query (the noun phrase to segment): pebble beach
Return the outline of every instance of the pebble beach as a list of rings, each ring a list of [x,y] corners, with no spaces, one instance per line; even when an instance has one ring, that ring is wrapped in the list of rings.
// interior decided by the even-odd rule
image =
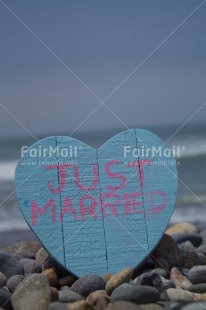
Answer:
[[[39,242],[30,240],[17,242],[2,249],[0,253],[0,309],[11,310],[67,310],[128,310],[159,310],[163,309],[174,310],[198,310],[206,309],[206,224],[196,225],[188,223],[178,223],[168,228],[157,246],[149,256],[138,266],[134,270],[127,268],[114,274],[105,274],[102,278],[94,274],[78,278],[71,274],[51,258]]]

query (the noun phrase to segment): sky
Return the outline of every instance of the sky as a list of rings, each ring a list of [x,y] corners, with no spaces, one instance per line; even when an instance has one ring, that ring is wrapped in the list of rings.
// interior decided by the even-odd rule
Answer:
[[[87,130],[106,130],[115,128],[140,127],[167,125],[206,121],[206,89],[205,85],[206,69],[206,1],[192,0],[89,0],[60,0],[40,1],[24,0],[18,1],[0,0],[0,138],[9,137],[69,133]]]

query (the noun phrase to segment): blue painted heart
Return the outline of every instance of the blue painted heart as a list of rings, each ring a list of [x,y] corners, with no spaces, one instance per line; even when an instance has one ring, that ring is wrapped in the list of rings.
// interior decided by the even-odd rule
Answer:
[[[16,169],[16,190],[20,207],[26,221],[51,256],[72,273],[81,276],[92,273],[102,275],[108,273],[114,273],[123,268],[128,267],[134,268],[148,255],[157,244],[164,233],[173,211],[175,203],[177,190],[177,174],[176,163],[171,151],[158,136],[146,130],[140,129],[130,129],[116,135],[97,150],[71,137],[55,136],[44,139],[31,146],[24,154]]]

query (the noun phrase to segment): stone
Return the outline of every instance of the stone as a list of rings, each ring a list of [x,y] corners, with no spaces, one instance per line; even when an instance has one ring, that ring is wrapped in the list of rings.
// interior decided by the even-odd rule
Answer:
[[[138,305],[132,302],[124,301],[118,301],[116,302],[111,304],[105,309],[108,310],[143,310],[143,308],[142,308]]]
[[[152,256],[157,262],[156,266],[160,267],[165,269],[165,262],[166,264],[169,268],[167,268],[166,269],[169,273],[169,269],[170,268],[177,266],[179,265],[180,259],[180,250],[177,244],[172,237],[166,234],[165,233],[157,246],[153,251],[151,254]],[[165,261],[163,261],[159,259],[163,259]],[[163,264],[161,264],[159,263],[163,262]]]
[[[66,285],[71,286],[77,279],[78,278],[72,275],[67,275],[69,276],[66,276],[58,280],[58,285],[61,286],[68,286]]]
[[[174,267],[170,270],[170,280],[174,282],[177,289],[178,288],[182,288],[186,289],[192,285],[192,284],[188,279],[188,278],[181,273],[178,268]]]
[[[181,310],[202,310],[206,309],[206,302],[202,302],[198,301],[200,302],[187,303],[189,304],[183,306],[182,308],[181,306]]]
[[[50,285],[51,286],[55,286],[57,285],[58,277],[54,268],[49,268],[51,269],[46,269],[41,273],[44,275],[48,278]]]
[[[187,223],[180,223],[176,224],[168,228],[165,233],[169,235],[171,235],[179,233],[189,233],[194,234],[192,233],[197,233],[197,229],[193,224]]]
[[[5,276],[1,271],[0,273],[0,288],[1,288],[5,286],[7,282],[7,278]]]
[[[41,246],[40,242],[34,241],[22,241],[20,242],[14,243],[14,244],[5,248],[4,249],[3,251],[7,253],[12,255],[15,258],[19,260],[19,259],[24,258],[29,258],[34,259],[37,251],[41,248]]]
[[[161,277],[165,277],[163,278],[167,279],[169,275],[169,273],[167,272],[168,271],[162,268],[156,268],[152,270],[153,272],[157,274]]]
[[[84,295],[82,296],[86,297],[92,292],[97,290],[101,290],[105,289],[105,281],[100,277],[96,275],[89,275],[80,278],[76,281],[74,283],[71,287],[71,290],[79,294],[80,295]]]
[[[61,303],[57,301],[55,302],[53,302],[49,304],[49,308],[47,309],[52,310],[68,310],[67,304]]]
[[[200,253],[198,255],[200,261],[200,265],[206,265],[206,256],[204,254]]]
[[[8,288],[10,293],[13,293],[20,283],[24,280],[25,276],[21,275],[15,275],[13,276],[8,279],[6,284]]]
[[[11,294],[0,288],[0,308],[2,305],[2,308],[8,310],[12,310],[12,307],[10,299],[11,299]]]
[[[148,286],[133,286],[127,283],[124,283],[117,287],[113,292],[111,296],[111,301],[114,302],[119,300],[123,300],[132,302],[140,304],[144,304],[151,303],[155,302],[160,299],[160,294],[158,290],[152,287]]]
[[[189,241],[196,247],[200,246],[201,242],[202,244],[203,239],[201,235],[197,234],[180,233],[176,234],[173,234],[172,237],[178,244],[180,244],[186,241]]]
[[[206,254],[206,243],[202,245],[195,249],[196,253],[201,253]]]
[[[181,243],[179,246],[182,250],[187,251],[195,250],[196,249],[194,245],[189,241],[184,241],[186,242]]]
[[[36,261],[32,259],[27,258],[23,258],[18,261],[22,264],[22,267],[23,265],[25,275],[33,273],[40,273],[42,270],[42,268],[40,264]]]
[[[41,274],[31,274],[33,275],[29,275],[21,282],[16,291],[19,293],[14,293],[11,298],[12,305],[15,310],[32,310],[30,309],[47,310],[48,306],[51,301],[51,295],[49,283],[47,277]]]
[[[52,302],[57,301],[58,301],[59,297],[58,291],[57,288],[53,287],[50,287],[51,296],[51,300]]]
[[[180,255],[179,264],[178,262],[177,266],[181,266],[189,269],[197,265],[201,265],[201,260],[196,252],[192,251],[186,251],[180,250]]]
[[[67,305],[67,309],[70,310],[95,310],[95,308],[86,301],[76,301],[78,302],[71,303]]]
[[[9,254],[1,252],[0,253],[0,272],[1,272],[5,275],[7,279],[14,275],[22,275],[24,274],[24,270],[22,265],[20,264],[18,260],[14,258]]]
[[[199,284],[194,284],[189,287],[188,290],[188,291],[196,293],[200,293],[201,294],[206,292],[206,283],[197,283]]]
[[[169,299],[169,300],[174,301],[194,301],[199,300],[201,296],[200,294],[192,293],[186,290],[171,288],[167,290],[166,293]]]
[[[92,305],[98,310],[103,309],[105,309],[110,302],[111,300],[111,298],[107,295],[106,290],[100,290],[90,293],[91,294],[87,297],[87,301]]]
[[[165,261],[167,260],[161,257],[157,258],[159,259],[155,259],[155,269],[161,268],[164,269],[169,273],[170,267],[167,261]]]
[[[164,290],[163,289],[163,283],[159,275],[156,273],[152,271],[146,273],[144,273],[140,276],[135,279],[134,282],[137,285],[145,285],[152,286],[156,288],[160,291]]]
[[[170,280],[166,279],[163,277],[161,277],[162,282],[163,290],[167,290],[169,288],[175,288],[176,287],[174,282]]]
[[[181,268],[181,270],[182,274],[188,278],[189,274],[189,269],[187,268]]]
[[[108,281],[106,285],[106,290],[108,295],[111,295],[115,288],[116,288],[120,285],[124,283],[125,283],[129,282],[132,278],[133,274],[133,270],[129,268],[122,270],[112,276]]]
[[[111,273],[107,273],[109,274],[105,274],[103,277],[104,281],[107,283],[109,279],[113,276]]]
[[[140,309],[145,310],[163,310],[162,306],[158,304],[154,303],[149,303],[151,304],[142,304],[140,305]]]
[[[196,266],[192,268],[191,268],[189,272],[189,279],[193,284],[202,283],[206,283],[206,266]]]
[[[61,302],[66,303],[70,303],[82,300],[85,300],[85,297],[78,294],[70,290],[62,290],[58,292],[59,300]]]

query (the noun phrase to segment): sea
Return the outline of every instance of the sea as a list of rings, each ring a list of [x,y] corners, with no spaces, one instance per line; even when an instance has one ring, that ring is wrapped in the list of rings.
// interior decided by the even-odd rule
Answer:
[[[180,129],[178,125],[146,128],[144,128],[152,131],[161,137],[167,143],[169,147],[178,150],[176,157],[179,180],[177,200],[175,209],[169,225],[180,222],[188,222],[201,224],[206,226],[206,124],[194,124]],[[34,138],[22,137],[13,139],[9,138],[0,140],[0,248],[8,245],[15,241],[27,239],[30,240],[36,239],[26,223],[20,211],[15,191],[14,175],[16,166],[21,156],[21,149],[25,146],[30,146],[35,142]],[[79,139],[95,148],[99,147],[116,133],[122,131],[122,129],[113,129],[115,130],[95,131],[87,131],[79,133],[73,136]],[[46,136],[39,136],[38,139],[44,138]],[[64,133],[61,135],[69,135],[69,133]]]

